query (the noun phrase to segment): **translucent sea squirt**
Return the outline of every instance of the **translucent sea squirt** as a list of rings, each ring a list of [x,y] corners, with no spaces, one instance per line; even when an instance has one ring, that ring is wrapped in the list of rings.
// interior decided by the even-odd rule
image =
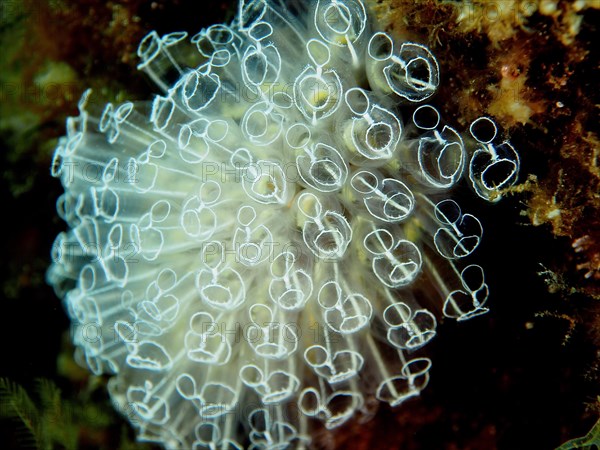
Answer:
[[[168,448],[309,448],[314,428],[334,429],[357,415],[372,415],[373,398],[396,406],[417,395],[428,384],[431,362],[421,350],[435,335],[440,316],[462,321],[487,312],[488,289],[482,267],[469,261],[484,235],[481,221],[451,198],[451,189],[464,180],[484,199],[495,202],[518,177],[519,157],[509,142],[498,142],[496,125],[487,117],[472,123],[468,148],[458,131],[444,123],[437,109],[425,103],[443,81],[436,59],[426,46],[398,41],[378,30],[361,0],[277,1],[241,1],[237,18],[230,25],[214,25],[189,38],[186,33],[148,34],[139,46],[140,67],[161,90],[150,105],[127,102],[97,111],[89,104],[89,90],[79,102],[80,115],[67,120],[67,133],[58,143],[51,172],[66,188],[56,207],[70,228],[56,238],[48,279],[64,302],[74,325],[78,360],[96,374],[110,373],[109,393],[118,405],[130,405],[139,440],[158,442]]]

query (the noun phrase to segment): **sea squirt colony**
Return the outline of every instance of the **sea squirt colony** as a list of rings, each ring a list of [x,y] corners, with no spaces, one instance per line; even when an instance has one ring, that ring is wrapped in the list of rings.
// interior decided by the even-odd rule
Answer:
[[[487,311],[488,289],[481,266],[467,262],[483,237],[482,223],[451,198],[451,189],[465,179],[480,198],[493,202],[518,178],[519,157],[509,142],[500,140],[494,121],[484,116],[471,124],[468,140],[443,122],[437,109],[423,103],[435,93],[441,81],[438,64],[430,50],[421,44],[397,41],[376,27],[361,0],[278,1],[274,0],[241,0],[237,19],[229,25],[214,25],[189,38],[186,32],[147,35],[139,46],[140,67],[162,91],[151,103],[107,104],[103,110],[95,110],[86,92],[57,147],[52,172],[65,186],[56,208],[70,229],[57,237],[48,276],[72,318],[78,359],[95,374],[110,373],[109,391],[116,405],[127,412],[140,440],[158,442],[169,448],[218,449],[276,449],[310,447],[312,429],[334,429],[354,416],[370,417],[379,400],[395,406],[418,394],[428,384],[431,362],[420,349],[436,335],[436,316],[464,321]]]

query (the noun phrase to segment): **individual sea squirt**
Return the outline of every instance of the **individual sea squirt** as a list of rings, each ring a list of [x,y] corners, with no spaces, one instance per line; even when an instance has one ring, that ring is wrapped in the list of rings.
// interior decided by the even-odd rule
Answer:
[[[441,80],[437,61],[426,46],[398,41],[377,30],[360,0],[282,1],[240,1],[238,18],[230,25],[214,25],[189,38],[185,32],[146,35],[139,47],[140,67],[162,91],[150,104],[107,104],[103,111],[93,111],[87,91],[79,103],[80,116],[67,119],[67,135],[59,140],[51,173],[60,178],[66,192],[57,201],[58,212],[71,228],[57,237],[48,279],[64,302],[74,325],[78,360],[96,374],[110,373],[110,397],[124,410],[134,411],[130,418],[140,440],[158,442],[168,448],[310,448],[312,429],[335,429],[356,415],[372,415],[374,398],[395,406],[416,395],[428,384],[431,362],[420,349],[436,335],[436,316],[465,320],[486,312],[488,289],[481,266],[467,262],[482,238],[482,223],[450,198],[450,190],[465,177],[480,197],[493,202],[516,180],[520,161],[511,144],[498,141],[495,123],[485,116],[471,124],[468,149],[458,132],[444,123],[435,107],[421,104],[434,94]]]

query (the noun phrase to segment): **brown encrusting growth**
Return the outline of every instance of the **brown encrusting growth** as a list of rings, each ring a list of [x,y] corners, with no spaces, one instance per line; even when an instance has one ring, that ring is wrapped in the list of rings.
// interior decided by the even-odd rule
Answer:
[[[600,278],[600,155],[599,124],[600,92],[597,81],[600,77],[599,50],[593,40],[600,15],[600,2],[530,1],[471,2],[423,0],[411,2],[393,1],[377,1],[374,7],[385,26],[399,36],[423,40],[432,47],[438,57],[445,82],[434,102],[443,106],[447,120],[465,127],[482,113],[494,117],[521,152],[525,167],[522,173],[530,177],[515,191],[527,191],[525,213],[533,225],[549,224],[555,236],[568,238],[564,256],[557,260],[555,269],[570,275],[573,283],[590,296],[600,296],[600,286],[588,280]]]

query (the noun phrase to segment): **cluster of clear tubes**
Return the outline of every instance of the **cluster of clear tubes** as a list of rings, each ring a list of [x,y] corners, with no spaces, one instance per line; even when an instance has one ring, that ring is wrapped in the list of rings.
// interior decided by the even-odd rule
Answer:
[[[372,416],[377,400],[396,406],[417,395],[428,384],[431,362],[421,350],[436,334],[436,316],[462,321],[486,312],[488,289],[481,266],[466,262],[480,243],[483,231],[480,221],[448,196],[451,189],[464,179],[480,197],[493,202],[517,179],[519,159],[511,144],[498,138],[495,123],[484,116],[471,124],[468,141],[442,120],[436,108],[422,103],[434,94],[440,82],[438,62],[426,46],[396,41],[387,33],[375,31],[361,0],[321,0],[302,3],[271,0],[241,0],[237,19],[229,25],[214,25],[189,38],[185,32],[146,35],[139,47],[140,67],[162,91],[150,104],[128,102],[95,110],[87,91],[80,101],[80,116],[68,119],[66,136],[59,140],[52,169],[66,189],[58,201],[58,212],[71,228],[57,237],[48,278],[64,301],[71,318],[78,359],[95,374],[112,373],[108,388],[117,407],[127,413],[141,440],[158,442],[171,449],[276,449],[309,447],[314,430],[336,428],[355,416]]]

